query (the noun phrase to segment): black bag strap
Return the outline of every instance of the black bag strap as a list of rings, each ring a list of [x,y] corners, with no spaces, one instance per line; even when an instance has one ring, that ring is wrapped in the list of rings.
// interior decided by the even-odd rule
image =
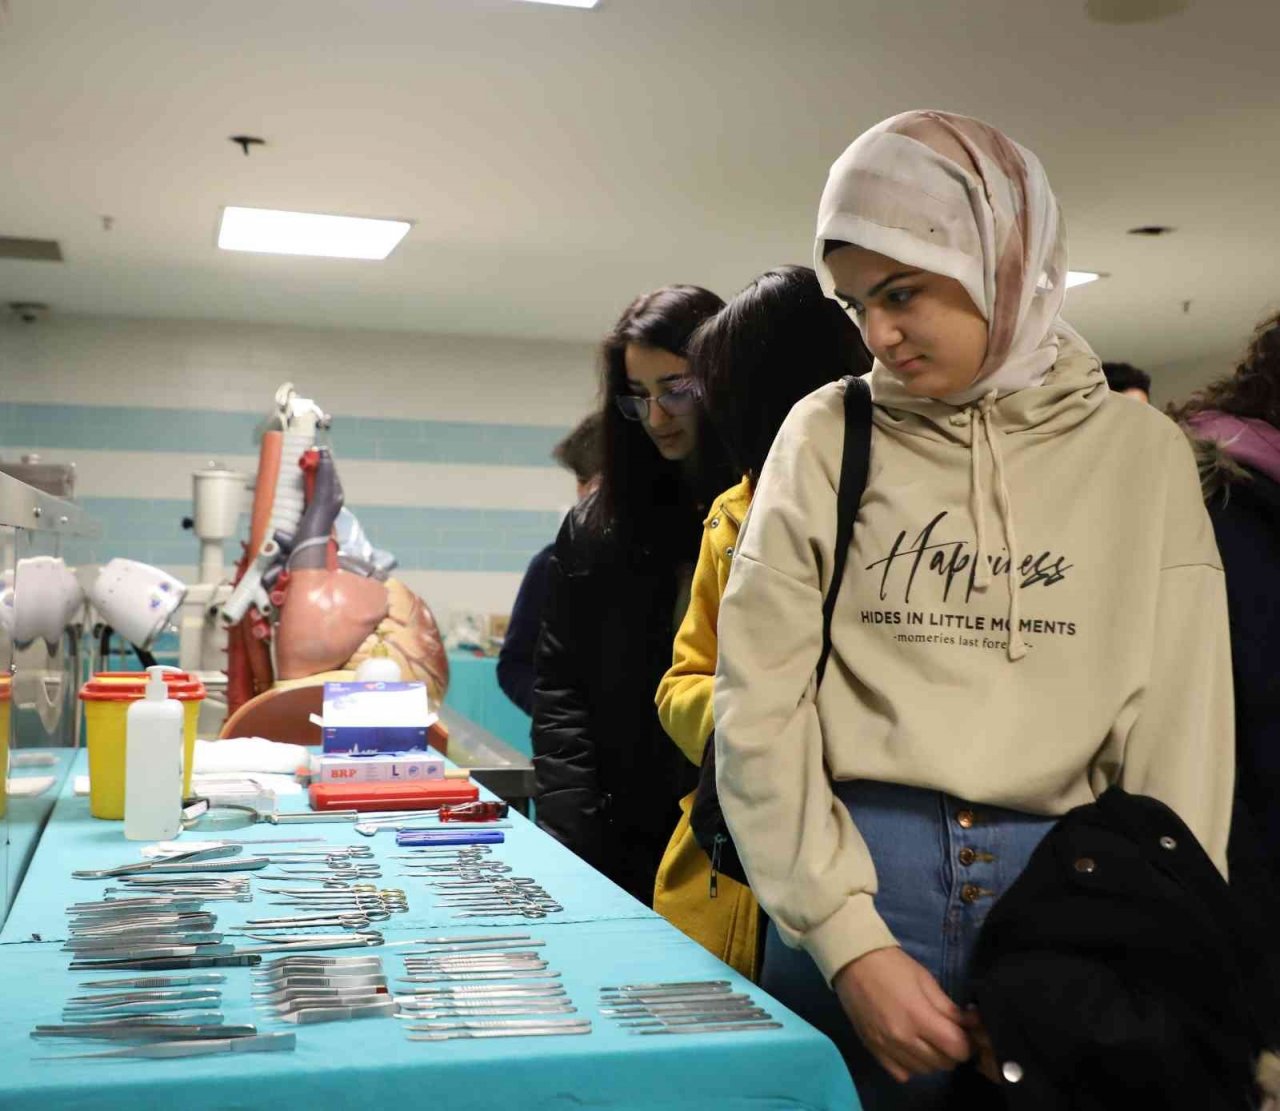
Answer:
[[[854,522],[868,478],[870,451],[872,407],[869,385],[860,378],[850,375],[844,378],[845,387],[844,402],[845,428],[837,502],[837,523],[832,574],[828,591],[823,606],[823,636],[821,653],[816,670],[817,685],[821,685],[831,648],[831,625],[851,543]]]

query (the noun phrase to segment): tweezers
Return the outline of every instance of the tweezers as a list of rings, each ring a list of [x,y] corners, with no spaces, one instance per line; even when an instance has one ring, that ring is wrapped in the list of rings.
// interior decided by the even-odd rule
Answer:
[[[276,1016],[282,1021],[300,1024],[305,1024],[373,1017],[388,1017],[395,1013],[397,1005],[392,998],[381,1002],[343,1006],[319,1005],[283,1013]]]
[[[221,993],[216,992],[186,999],[153,1000],[141,999],[135,1001],[110,1004],[82,1005],[64,1007],[63,1019],[122,1017],[134,1014],[154,1015],[175,1011],[184,1011],[202,1007],[220,1007],[222,1002]]]
[[[65,1037],[90,1040],[157,1041],[188,1039],[231,1038],[252,1036],[257,1033],[257,1027],[251,1024],[239,1025],[194,1025],[155,1023],[105,1024],[40,1024],[29,1033],[32,1038]]]
[[[675,1016],[653,1017],[619,1022],[619,1026],[628,1029],[636,1029],[666,1027],[678,1027],[692,1025],[713,1026],[771,1020],[773,1016],[761,1009],[755,1008],[749,1010],[718,1014],[714,1013]]]
[[[103,869],[79,870],[72,872],[72,877],[79,879],[100,879],[153,871],[162,863],[179,866],[188,862],[205,861],[213,861],[238,855],[244,851],[241,845],[220,844],[191,850],[159,858],[129,863]]]
[[[69,967],[72,971],[123,970],[171,970],[258,965],[262,958],[255,953],[231,953],[227,955],[207,956],[114,959],[110,960],[89,960],[83,959],[72,961]]]
[[[599,989],[600,993],[621,992],[642,992],[708,990],[727,990],[732,986],[730,981],[718,980],[714,981],[701,981],[658,983],[645,983],[615,986],[604,986]]]
[[[34,1058],[40,1060],[59,1060],[85,1058],[135,1057],[146,1058],[175,1058],[223,1053],[264,1052],[288,1051],[296,1048],[296,1035],[291,1032],[277,1032],[243,1037],[165,1042],[136,1046],[96,1053],[53,1056]]]
[[[182,1025],[186,1026],[221,1025],[225,1021],[223,1013],[217,1010],[166,1012],[159,1011],[117,1015],[109,1013],[88,1012],[81,1018],[78,1013],[62,1015],[63,1024],[77,1024],[90,1029],[120,1025],[128,1026],[141,1025]]]
[[[368,965],[374,965],[381,969],[382,962],[381,957],[373,955],[360,956],[328,957],[299,954],[273,959],[254,972],[256,976],[274,975],[283,970],[294,970],[304,967],[318,967],[326,970],[351,969]]]
[[[486,1024],[477,1023],[448,1026],[423,1025],[406,1027],[406,1037],[412,1041],[434,1041],[467,1038],[576,1035],[590,1034],[592,1028],[589,1020],[566,1020],[562,1022],[542,1020],[537,1020],[528,1024],[497,1022]]]
[[[697,1025],[636,1029],[629,1031],[637,1035],[669,1035],[715,1033],[777,1029],[782,1028],[782,1023],[774,1021],[755,1021],[721,1025]]]
[[[79,986],[85,989],[144,989],[180,987],[197,985],[220,984],[225,982],[227,978],[224,973],[196,973],[188,976],[166,977],[140,977],[91,981],[82,981]]]
[[[167,1000],[190,998],[211,994],[218,994],[221,989],[214,985],[196,985],[189,987],[150,989],[130,989],[97,993],[72,997],[67,1001],[68,1005],[91,1005],[114,1002],[132,1002],[150,999]]]

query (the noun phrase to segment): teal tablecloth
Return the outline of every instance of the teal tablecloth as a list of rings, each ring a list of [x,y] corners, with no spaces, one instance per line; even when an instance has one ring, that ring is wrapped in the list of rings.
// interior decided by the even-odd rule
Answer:
[[[11,769],[10,781],[51,778],[55,781],[42,794],[35,796],[13,796],[8,799],[6,819],[0,822],[5,840],[3,858],[0,863],[4,870],[6,881],[0,888],[8,897],[0,907],[0,921],[2,921],[17,892],[50,815],[59,797],[59,790],[76,755],[74,749],[28,749],[16,748],[11,753],[17,758],[31,753],[55,761],[49,765],[24,766]]]
[[[473,722],[492,733],[524,755],[531,756],[530,717],[507,698],[498,685],[496,674],[497,659],[456,651],[448,654],[450,669],[450,684],[444,702]]]
[[[64,907],[75,900],[100,898],[110,882],[70,880],[70,870],[136,859],[138,847],[123,840],[120,824],[93,820],[68,783],[36,852],[0,941],[5,1006],[0,1009],[0,1107],[121,1108],[172,1106],[188,1110],[305,1106],[310,1111],[332,1108],[433,1108],[479,1111],[494,1108],[778,1109],[858,1107],[843,1061],[829,1041],[518,817],[495,855],[537,879],[566,906],[565,913],[537,921],[450,918],[434,905],[423,880],[396,877],[394,836],[362,838],[346,825],[260,826],[224,834],[239,838],[319,837],[336,844],[371,844],[384,866],[384,884],[404,887],[412,909],[382,930],[388,944],[358,952],[381,956],[390,977],[402,973],[400,942],[428,936],[520,931],[545,941],[545,953],[580,1013],[594,1021],[589,1036],[410,1043],[394,1018],[298,1027],[272,1024],[252,1008],[247,969],[227,968],[223,1010],[228,1022],[257,1022],[261,1029],[296,1029],[299,1047],[292,1053],[160,1061],[147,1060],[43,1062],[34,1057],[94,1051],[96,1044],[65,1041],[36,1043],[27,1034],[37,1022],[58,1022],[62,1004],[84,979],[111,978],[112,973],[70,973],[58,940],[66,936]],[[768,1032],[646,1037],[629,1034],[599,1012],[598,989],[614,983],[726,979],[755,996],[784,1026]],[[221,930],[233,930],[247,918],[277,912],[258,891],[252,904],[209,903]]]

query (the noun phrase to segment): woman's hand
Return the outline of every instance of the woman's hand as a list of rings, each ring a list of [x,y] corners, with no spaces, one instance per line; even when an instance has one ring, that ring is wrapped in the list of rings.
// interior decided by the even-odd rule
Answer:
[[[965,1028],[965,1014],[946,994],[929,972],[898,947],[873,950],[839,970],[832,983],[843,1007],[864,1045],[895,1080],[905,1082],[912,1076],[952,1069],[972,1056],[973,1048]]]

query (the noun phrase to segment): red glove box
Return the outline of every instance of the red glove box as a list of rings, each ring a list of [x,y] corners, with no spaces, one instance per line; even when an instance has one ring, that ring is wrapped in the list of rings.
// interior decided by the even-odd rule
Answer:
[[[475,801],[479,796],[479,788],[469,780],[446,779],[406,782],[384,782],[314,783],[309,788],[311,808],[316,811],[351,809],[363,811],[424,810],[437,808],[443,804],[454,804]]]

